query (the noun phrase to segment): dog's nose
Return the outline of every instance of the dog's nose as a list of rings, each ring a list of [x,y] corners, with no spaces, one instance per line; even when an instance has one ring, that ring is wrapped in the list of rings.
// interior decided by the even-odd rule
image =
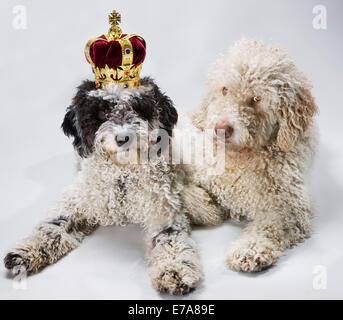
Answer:
[[[124,144],[129,142],[130,138],[130,136],[129,135],[121,134],[115,136],[115,140],[118,146],[120,146],[124,145]]]
[[[233,134],[234,130],[235,129],[224,120],[221,120],[216,124],[215,129],[214,128],[216,134],[218,134],[218,130],[224,130],[225,134],[225,139],[226,139],[230,138]]]

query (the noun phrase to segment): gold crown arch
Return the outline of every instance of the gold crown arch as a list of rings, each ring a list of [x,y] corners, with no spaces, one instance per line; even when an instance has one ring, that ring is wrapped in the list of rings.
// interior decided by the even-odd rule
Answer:
[[[130,38],[135,37],[139,38],[140,40],[144,42],[143,38],[134,34],[127,35],[121,38],[122,34],[122,29],[118,26],[121,21],[121,15],[114,10],[109,16],[109,23],[111,27],[106,35],[106,39],[98,37],[88,41],[85,48],[85,55],[90,63],[95,75],[96,88],[105,86],[110,83],[115,82],[123,88],[139,88],[140,72],[142,67],[141,63],[137,68],[133,63],[133,50]],[[122,64],[115,69],[111,68],[106,64],[104,68],[96,67],[90,55],[90,51],[92,44],[97,41],[104,41],[108,42],[113,41],[118,41],[122,50]]]

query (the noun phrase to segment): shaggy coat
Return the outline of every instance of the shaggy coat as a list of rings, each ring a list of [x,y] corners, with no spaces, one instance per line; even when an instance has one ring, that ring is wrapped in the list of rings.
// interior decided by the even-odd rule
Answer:
[[[307,78],[298,68],[285,50],[275,47],[267,47],[257,41],[241,40],[225,55],[216,62],[208,76],[207,92],[201,107],[195,111],[192,117],[193,124],[204,133],[206,128],[212,131],[225,130],[225,172],[219,175],[208,175],[205,166],[192,166],[188,173],[191,182],[207,190],[220,207],[230,212],[230,216],[238,220],[248,219],[249,222],[238,238],[229,245],[226,259],[228,266],[237,271],[259,271],[275,263],[285,250],[302,241],[310,235],[312,211],[310,199],[305,184],[306,173],[313,157],[317,141],[316,127],[313,118],[318,110],[310,91],[311,85]],[[193,216],[193,221],[201,222],[198,216]]]
[[[190,226],[180,194],[182,187],[182,177],[177,166],[170,165],[166,146],[162,146],[156,156],[143,163],[137,163],[128,158],[128,162],[119,161],[121,155],[126,154],[128,149],[136,143],[136,147],[130,150],[137,156],[137,146],[144,150],[150,150],[158,144],[159,132],[166,131],[168,141],[177,120],[177,113],[171,101],[150,78],[143,78],[139,89],[121,89],[113,83],[103,90],[95,88],[94,82],[86,81],[81,84],[65,116],[62,126],[64,133],[73,138],[73,145],[82,159],[81,167],[75,183],[66,190],[61,199],[53,208],[49,219],[40,223],[31,235],[11,249],[5,258],[5,266],[15,274],[23,268],[29,273],[34,273],[55,262],[79,245],[86,235],[91,234],[97,226],[136,224],[142,225],[146,232],[147,263],[152,282],[157,290],[175,294],[186,294],[196,286],[202,277],[199,259],[194,241],[190,237]],[[155,140],[149,140],[148,133],[156,130]]]

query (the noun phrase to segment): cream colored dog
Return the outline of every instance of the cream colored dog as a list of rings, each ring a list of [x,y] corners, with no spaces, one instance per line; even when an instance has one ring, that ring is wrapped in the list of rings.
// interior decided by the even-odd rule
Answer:
[[[286,51],[276,47],[268,47],[259,42],[244,39],[235,44],[231,50],[217,61],[209,73],[206,96],[201,107],[193,114],[192,122],[200,130],[210,129],[216,131],[220,129],[225,130],[226,158],[224,175],[208,175],[205,166],[193,167],[189,174],[190,180],[208,191],[218,206],[229,211],[231,217],[240,220],[246,218],[250,221],[239,236],[229,245],[226,261],[229,267],[238,271],[259,271],[273,264],[285,250],[302,241],[310,235],[312,211],[309,197],[305,184],[305,175],[313,156],[316,143],[316,129],[312,118],[317,112],[317,107],[310,92],[311,85],[307,78],[296,66]],[[218,217],[192,217],[194,222],[209,221],[222,221],[225,215]],[[211,210],[212,215],[219,212]]]

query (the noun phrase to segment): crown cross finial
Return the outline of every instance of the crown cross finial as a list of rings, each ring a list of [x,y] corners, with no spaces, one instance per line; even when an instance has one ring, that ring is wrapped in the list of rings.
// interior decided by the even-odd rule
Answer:
[[[107,39],[110,40],[116,40],[120,38],[122,34],[122,31],[119,25],[121,22],[121,16],[118,12],[114,10],[109,16],[109,23],[111,26],[107,35]]]
[[[114,10],[109,16],[109,22],[111,25],[111,26],[115,25],[119,25],[121,22],[121,16],[118,12]]]

